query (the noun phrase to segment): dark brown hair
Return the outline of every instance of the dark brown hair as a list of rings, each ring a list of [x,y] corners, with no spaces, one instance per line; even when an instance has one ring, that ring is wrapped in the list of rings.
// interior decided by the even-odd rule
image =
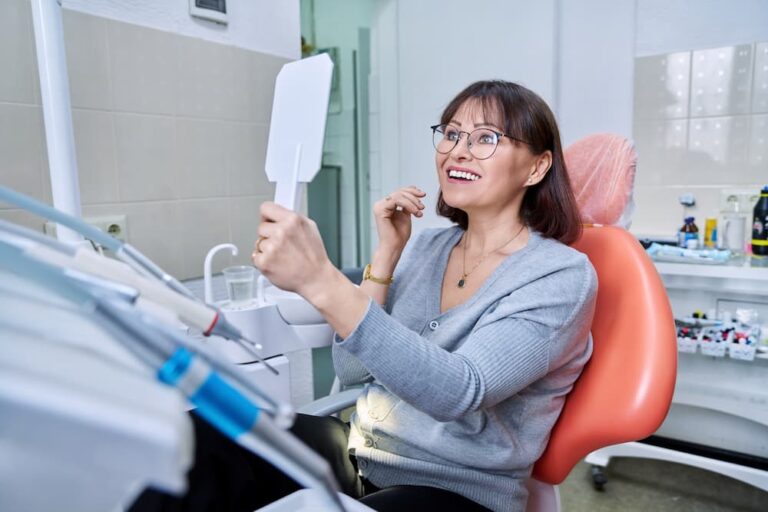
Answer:
[[[526,189],[521,208],[522,221],[545,237],[569,244],[579,238],[582,227],[579,213],[567,173],[558,128],[553,114],[548,106],[537,94],[518,84],[499,80],[475,82],[458,94],[443,111],[440,122],[444,124],[450,122],[462,105],[469,100],[478,101],[486,120],[498,122],[505,134],[528,143],[529,148],[534,155],[539,155],[548,150],[552,152],[552,166],[542,181]],[[437,204],[437,213],[451,220],[466,230],[468,226],[468,216],[463,210],[446,205],[440,192]],[[516,144],[523,143],[512,140]]]

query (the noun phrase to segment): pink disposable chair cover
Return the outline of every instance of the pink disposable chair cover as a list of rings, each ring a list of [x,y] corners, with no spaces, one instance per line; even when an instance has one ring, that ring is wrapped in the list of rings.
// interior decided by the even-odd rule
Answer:
[[[575,142],[566,149],[564,154],[567,168],[579,209],[582,215],[582,222],[586,224],[615,225],[625,228],[629,227],[634,206],[632,198],[637,156],[632,143],[626,139],[613,134],[605,133],[591,135]]]

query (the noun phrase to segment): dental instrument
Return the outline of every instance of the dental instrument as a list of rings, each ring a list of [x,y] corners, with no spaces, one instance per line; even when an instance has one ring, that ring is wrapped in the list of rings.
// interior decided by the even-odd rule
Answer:
[[[168,308],[178,312],[180,317],[189,325],[202,331],[205,336],[213,334],[235,341],[248,351],[258,360],[263,363],[257,350],[259,344],[244,337],[238,328],[227,321],[223,314],[215,307],[203,304],[182,284],[133,247],[116,239],[75,217],[66,214],[38,201],[6,187],[0,185],[0,201],[5,201],[37,215],[65,226],[112,251],[120,259],[139,272],[162,282],[177,294],[163,294],[161,299]],[[124,280],[128,274],[108,259],[96,260],[87,256],[90,252],[81,248],[77,252],[79,258],[88,259],[90,263],[106,272],[114,272]],[[274,368],[264,363],[274,374],[279,373]],[[159,294],[159,287],[154,287],[155,295]]]
[[[139,311],[133,306],[137,293],[71,269],[63,269],[36,259],[26,254],[22,248],[0,240],[0,267],[46,288],[81,308],[142,362],[155,371],[159,380],[180,390],[194,404],[202,417],[240,445],[263,457],[305,486],[324,490],[324,503],[342,511],[346,510],[338,494],[339,490],[328,463],[289,433],[285,431],[235,387],[219,375],[207,361],[190,350],[195,344],[179,333],[146,314]]]
[[[115,288],[119,282],[126,287],[135,289],[143,299],[165,307],[163,299],[173,292],[135,273],[131,268],[120,262],[109,259],[80,247],[72,247],[28,229],[0,220],[0,244],[5,244],[15,247],[27,256],[74,272],[83,279],[108,279]],[[284,428],[291,427],[295,415],[289,404],[280,404],[264,393],[226,359],[211,348],[199,343],[192,345],[188,342],[182,341],[204,357],[220,372],[226,375],[243,387],[247,394],[267,404],[277,423]],[[199,303],[185,300],[184,304],[202,307]],[[168,303],[172,306],[176,303],[172,297]]]

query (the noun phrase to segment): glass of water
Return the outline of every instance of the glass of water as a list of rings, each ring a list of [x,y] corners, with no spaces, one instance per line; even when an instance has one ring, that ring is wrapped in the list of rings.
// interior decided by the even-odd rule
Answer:
[[[253,293],[255,272],[255,268],[251,266],[235,266],[225,268],[223,272],[227,286],[228,295],[231,306],[240,307],[248,305],[253,299]]]

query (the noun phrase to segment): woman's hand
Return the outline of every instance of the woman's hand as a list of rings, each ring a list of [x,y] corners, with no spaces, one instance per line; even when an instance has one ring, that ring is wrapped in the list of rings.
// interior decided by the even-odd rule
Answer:
[[[257,231],[260,238],[254,245],[252,256],[253,263],[273,284],[282,289],[299,293],[306,298],[312,288],[322,287],[322,279],[327,279],[335,268],[329,260],[315,221],[272,202],[265,202],[260,206],[261,222]]]
[[[415,186],[400,188],[374,204],[373,210],[379,238],[379,248],[387,251],[398,252],[402,251],[411,235],[411,216],[423,217],[424,204],[420,201],[426,194]]]

